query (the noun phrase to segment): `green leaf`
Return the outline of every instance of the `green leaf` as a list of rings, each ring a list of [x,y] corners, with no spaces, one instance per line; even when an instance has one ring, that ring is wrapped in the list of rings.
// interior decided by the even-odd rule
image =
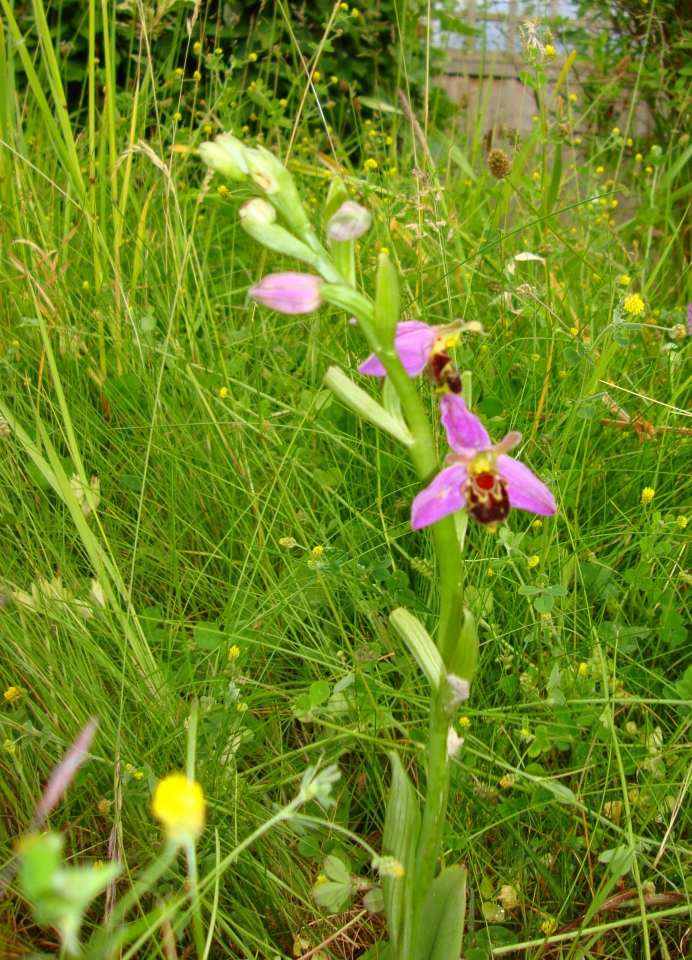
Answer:
[[[323,867],[325,875],[332,881],[344,884],[350,884],[351,878],[349,871],[343,861],[339,858],[330,854],[323,860]]]
[[[534,608],[541,614],[546,615],[550,613],[554,605],[554,597],[549,594],[543,594],[543,595],[536,597],[533,603]]]
[[[408,447],[413,445],[413,437],[407,427],[392,416],[363,389],[355,384],[343,371],[336,367],[330,365],[324,377],[324,383],[344,404],[364,419],[387,433]]]
[[[406,873],[403,878],[382,877],[381,883],[390,941],[394,958],[409,956],[411,941],[411,926],[413,915],[413,885],[415,874],[415,855],[420,825],[420,812],[415,792],[398,755],[393,751],[389,754],[392,771],[392,780],[387,805],[382,842],[382,855],[395,857],[403,867]]]
[[[458,960],[461,950],[466,904],[466,870],[458,864],[442,870],[440,874],[433,882],[424,908],[421,914],[422,922],[419,934],[419,952],[420,960]]]
[[[339,913],[346,909],[350,903],[352,888],[349,880],[347,884],[339,882],[328,881],[317,884],[312,891],[312,896],[318,906],[332,913]]]
[[[310,688],[310,700],[313,707],[317,707],[329,699],[330,693],[330,685],[325,681],[315,681]]]
[[[446,671],[440,653],[423,625],[416,617],[403,607],[399,607],[390,614],[390,622],[398,634],[406,644],[434,691],[438,690],[445,679]]]
[[[551,179],[548,188],[546,200],[546,211],[549,216],[552,213],[559,194],[561,184],[562,172],[562,144],[558,142],[555,146],[553,165]]]
[[[222,645],[226,638],[218,622],[211,622],[209,623],[199,623],[193,626],[193,634],[195,643],[200,647],[204,649],[215,649]]]

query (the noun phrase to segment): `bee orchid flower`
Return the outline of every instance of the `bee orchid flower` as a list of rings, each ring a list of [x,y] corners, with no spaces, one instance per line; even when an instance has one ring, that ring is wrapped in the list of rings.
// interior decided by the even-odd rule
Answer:
[[[506,454],[521,442],[521,434],[512,431],[496,444],[492,444],[489,435],[479,419],[468,410],[463,397],[450,393],[440,399],[441,417],[452,452],[446,458],[448,464],[413,501],[411,523],[413,530],[425,527],[462,508],[481,525],[494,525],[506,519],[512,507],[548,517],[557,513],[554,496],[544,483],[526,466]]]
[[[461,378],[446,350],[457,344],[460,334],[465,331],[482,333],[482,325],[477,321],[462,322],[460,320],[446,326],[432,326],[417,320],[408,320],[398,323],[395,338],[395,346],[406,372],[411,378],[415,378],[427,369],[432,380],[438,383],[442,390],[457,394],[461,392]],[[359,373],[381,377],[386,376],[386,370],[374,352],[358,367]]]

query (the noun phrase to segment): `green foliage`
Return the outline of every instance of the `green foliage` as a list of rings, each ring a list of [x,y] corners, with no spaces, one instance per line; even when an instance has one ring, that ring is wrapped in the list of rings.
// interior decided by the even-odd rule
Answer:
[[[662,109],[656,142],[612,134],[612,106],[638,68],[614,74],[622,50],[606,38],[579,67],[593,76],[574,105],[565,88],[524,143],[503,140],[513,160],[511,185],[490,181],[474,125],[437,123],[432,103],[426,162],[402,114],[375,107],[407,76],[420,84],[421,50],[410,3],[404,54],[384,60],[395,18],[385,3],[363,7],[363,24],[345,19],[317,67],[330,138],[311,90],[297,119],[305,81],[299,57],[315,53],[326,14],[282,5],[299,41],[292,41],[279,6],[228,23],[201,10],[188,42],[189,5],[175,5],[153,29],[151,54],[139,51],[139,28],[125,10],[110,22],[117,85],[110,118],[100,4],[93,21],[98,62],[89,114],[88,17],[83,3],[49,9],[68,110],[52,92],[46,55],[28,35],[34,85],[6,31],[0,83],[2,161],[0,554],[3,558],[0,645],[2,689],[23,688],[2,704],[3,859],[31,821],[39,790],[78,729],[94,713],[101,723],[91,753],[50,822],[64,837],[65,862],[47,839],[41,869],[10,881],[2,934],[16,954],[59,950],[58,939],[31,926],[27,904],[60,870],[103,881],[111,836],[123,840],[124,892],[139,869],[160,857],[160,835],[150,813],[152,791],[167,772],[186,768],[190,702],[200,701],[195,767],[209,801],[208,826],[198,846],[204,922],[214,917],[213,947],[256,957],[292,956],[296,936],[317,947],[344,923],[328,910],[379,906],[363,837],[379,852],[409,856],[383,818],[390,783],[387,754],[396,741],[406,831],[415,832],[418,797],[426,785],[426,679],[388,619],[401,606],[436,635],[437,570],[430,540],[407,525],[416,479],[398,443],[320,385],[326,368],[339,365],[401,433],[400,411],[355,369],[367,352],[361,334],[335,306],[307,319],[281,317],[247,303],[246,291],[261,275],[290,265],[238,229],[237,209],[250,195],[245,185],[205,179],[195,149],[222,127],[285,154],[295,122],[291,167],[311,221],[329,191],[322,154],[336,153],[349,195],[373,213],[373,228],[356,245],[354,266],[372,294],[382,245],[399,268],[402,316],[439,324],[481,318],[486,336],[464,335],[453,351],[457,365],[472,370],[474,408],[496,441],[512,428],[524,434],[522,456],[556,491],[560,514],[538,526],[517,512],[495,533],[468,526],[465,601],[477,619],[479,660],[452,774],[444,864],[468,870],[467,958],[539,938],[549,917],[562,925],[588,913],[605,956],[637,955],[644,941],[639,911],[598,913],[599,899],[651,882],[659,893],[681,898],[654,927],[672,956],[686,930],[689,871],[690,562],[689,339],[678,335],[692,294],[689,271],[690,146]],[[342,769],[332,808],[312,803],[239,856],[215,886],[215,867],[293,796],[308,764],[323,754]],[[50,890],[34,919],[92,936],[104,913],[98,886]],[[141,956],[161,953],[151,919],[186,897],[186,864],[171,862],[128,918],[144,938]],[[382,923],[365,915],[353,932],[374,958],[383,951]],[[479,904],[502,905],[501,889],[510,883],[519,893],[500,923],[489,923]],[[100,481],[100,505],[86,517],[77,496],[94,473]],[[335,897],[319,907],[317,877],[338,862]],[[173,921],[179,955],[194,948],[191,924]],[[382,878],[383,900],[408,895],[405,880]],[[38,29],[33,6],[15,7],[22,33]],[[627,320],[623,300],[636,289],[646,313]],[[422,380],[425,407],[432,412],[437,394]],[[644,487],[656,489],[652,505],[640,502]],[[647,52],[643,77],[655,78]]]

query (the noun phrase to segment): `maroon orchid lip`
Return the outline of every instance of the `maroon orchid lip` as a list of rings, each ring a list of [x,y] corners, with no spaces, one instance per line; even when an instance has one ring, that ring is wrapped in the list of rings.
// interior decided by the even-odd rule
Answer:
[[[555,515],[557,508],[553,494],[530,469],[506,453],[521,442],[521,434],[512,431],[494,446],[485,428],[477,417],[469,412],[462,397],[452,392],[440,398],[441,417],[452,452],[447,457],[448,466],[441,470],[428,487],[419,493],[412,504],[411,524],[413,529],[421,529],[464,507],[472,518],[483,525],[493,525],[506,519],[512,507],[545,516]]]

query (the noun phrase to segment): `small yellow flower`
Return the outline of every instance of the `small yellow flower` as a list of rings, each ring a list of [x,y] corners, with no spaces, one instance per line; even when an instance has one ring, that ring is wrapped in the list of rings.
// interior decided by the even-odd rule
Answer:
[[[616,127],[613,128],[612,133],[616,136],[620,134],[620,128],[616,126]]]
[[[546,58],[550,61],[554,61],[557,57],[557,52],[555,48],[550,44],[546,44],[544,50],[545,48],[545,52]]]
[[[579,146],[582,142],[582,140],[580,137],[576,137],[573,142],[575,146]]]
[[[642,161],[643,157],[641,153],[637,153],[635,156],[635,162],[639,163],[640,162]]]
[[[612,219],[611,218],[608,222],[608,224],[611,228],[615,226],[615,221]]]
[[[541,927],[542,932],[547,936],[549,936],[554,933],[558,926],[558,922],[555,918],[551,918],[542,922]]]
[[[533,529],[537,530],[537,531],[541,529],[543,525],[543,521],[539,519],[536,519],[532,524]]]
[[[636,316],[644,312],[645,308],[644,302],[639,294],[636,293],[626,299],[623,305],[624,310],[632,316]]]
[[[173,115],[173,117],[174,121],[179,122],[182,120],[182,114],[178,111],[176,111]]]
[[[195,70],[193,74],[193,79],[198,83],[201,79],[201,73],[199,70]]]
[[[624,286],[628,286],[631,281],[631,277],[623,273],[618,279],[618,283]]]
[[[393,144],[393,139],[390,135],[385,138],[385,145],[389,146]]]
[[[314,82],[319,82],[321,79],[321,74],[320,72],[316,70],[313,74],[313,78]]]
[[[598,174],[602,174],[604,171],[604,167],[601,165],[596,168],[596,173]]]
[[[368,134],[370,138],[373,138],[378,136],[378,131],[374,128],[372,128],[369,132]]]
[[[230,194],[228,188],[224,185],[220,185],[217,189],[218,195],[223,199],[227,199]]]
[[[487,575],[490,579],[491,578],[495,575],[494,569],[493,571],[492,567],[489,567],[487,571]]]
[[[126,772],[130,773],[135,769],[132,764],[128,763],[125,766],[125,768]]]
[[[248,58],[251,63],[253,63],[257,61],[257,55],[253,52],[254,53],[250,53]]]
[[[241,129],[243,133],[247,133],[249,130],[249,126],[247,125],[243,125]]]
[[[677,523],[679,527],[683,530],[687,527],[688,523],[688,518],[685,516],[679,516],[677,519]]]
[[[645,168],[645,172],[648,174],[654,173],[653,172],[653,167],[649,165],[648,164]]]
[[[11,686],[4,692],[4,700],[9,703],[12,703],[22,698],[26,693],[25,687],[17,686]]]
[[[292,537],[281,537],[278,542],[281,547],[287,548],[291,548],[297,546],[297,541]]]
[[[341,3],[340,5],[340,9],[345,12],[348,12],[349,8],[348,4],[346,3]]]
[[[470,719],[466,716],[462,716],[459,721],[459,725],[463,728],[467,728],[469,727],[471,722]]]
[[[390,256],[390,252],[388,248],[386,247],[381,247],[380,249],[380,253],[385,254],[383,255]]]
[[[285,108],[288,104],[288,100],[284,98],[281,98],[279,102],[280,107]]]
[[[534,568],[539,565],[540,561],[540,557],[538,555],[534,555],[528,559],[527,564],[530,569]]]
[[[540,354],[535,353],[531,355],[531,360],[534,362],[539,362],[541,358]]]
[[[228,395],[228,388],[224,386],[220,388],[219,392],[219,396],[221,399],[225,399]]]
[[[195,42],[193,46],[193,51],[195,54],[199,54],[201,50],[201,43],[199,42]]]
[[[522,727],[520,733],[520,734],[522,738],[526,738],[530,737],[530,733],[527,727]]]
[[[16,751],[16,746],[11,740],[7,739],[4,742],[4,748],[7,754],[14,755]]]
[[[136,770],[132,773],[133,780],[134,779],[137,781],[141,781],[143,778],[144,774],[142,771]]]
[[[614,209],[617,208],[618,204],[618,200],[617,199],[613,199],[611,202],[610,206]]]
[[[228,660],[233,660],[240,656],[240,648],[235,644],[229,649],[228,656]]]
[[[109,816],[111,809],[111,801],[103,797],[98,803],[97,808],[99,814],[105,817]]]
[[[236,711],[240,713],[243,713],[247,711],[248,707],[246,703],[244,702],[239,702],[236,706]]]
[[[560,371],[559,374],[560,379],[566,379],[567,375],[567,371],[563,369],[563,370]]]
[[[104,864],[103,860],[99,859],[94,862],[93,867],[94,870],[99,870],[103,869],[104,865]]]
[[[180,843],[197,837],[201,832],[205,824],[206,804],[202,787],[196,782],[189,779],[182,773],[171,773],[157,784],[152,803],[152,814],[162,822],[170,840]]]
[[[500,778],[499,782],[499,786],[505,789],[511,789],[515,785],[516,781],[516,776],[511,773],[506,773]]]
[[[222,55],[223,53],[223,49],[219,47],[217,47],[216,49],[215,47],[214,53],[217,55]]]
[[[90,286],[90,284],[88,280],[84,280],[82,284],[82,288],[85,290],[88,290]]]
[[[177,77],[182,77],[184,74],[184,69],[182,68],[176,68],[174,72]]]
[[[533,176],[534,180],[539,180],[541,176],[539,172],[538,171],[534,171]]]
[[[531,119],[533,123],[538,122],[539,118],[538,115],[533,115]]]
[[[351,16],[355,19],[359,18],[360,16],[360,12],[357,8],[353,8],[351,12]]]
[[[655,490],[650,487],[646,487],[642,490],[641,499],[641,503],[644,505],[649,505],[654,498],[655,494]]]
[[[577,102],[577,94],[573,93],[569,95],[569,98],[570,102],[575,103]]]
[[[575,326],[574,326],[570,328],[570,334],[574,337],[578,336],[579,332],[579,328]]]
[[[586,676],[587,670],[587,663],[582,661],[579,665],[578,670],[578,674],[581,678],[582,677]]]
[[[311,552],[313,559],[319,559],[324,552],[324,547],[320,545],[317,545],[312,548]]]
[[[370,158],[365,161],[363,170],[367,173],[374,172],[378,170],[378,164],[376,160],[372,158]]]
[[[633,146],[633,142],[632,138],[628,138],[626,142],[627,147],[631,147],[630,148]]]
[[[211,136],[213,129],[212,125],[208,124],[202,128],[204,133],[208,136]]]
[[[337,83],[338,81],[338,77],[334,75],[333,74],[330,78],[330,82],[333,83]]]

